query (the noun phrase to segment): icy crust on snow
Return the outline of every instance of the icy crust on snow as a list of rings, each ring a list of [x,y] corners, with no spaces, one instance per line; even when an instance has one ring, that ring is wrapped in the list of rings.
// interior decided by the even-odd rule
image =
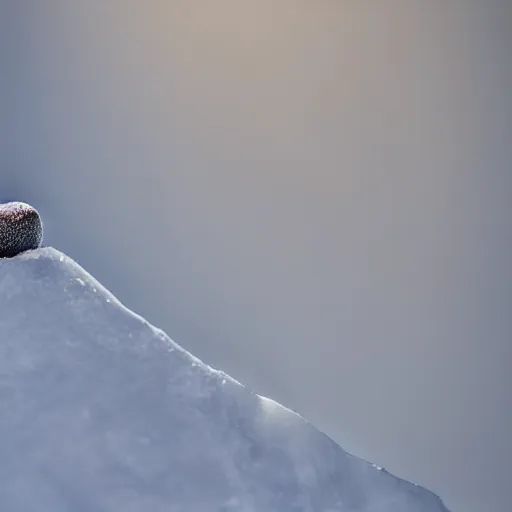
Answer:
[[[349,454],[294,413],[271,400],[257,396],[225,374],[209,367],[171,341],[165,334],[129,310],[73,260],[52,248],[41,248],[0,262],[0,510],[8,512],[229,512],[447,512],[440,499],[431,492],[400,479]]]

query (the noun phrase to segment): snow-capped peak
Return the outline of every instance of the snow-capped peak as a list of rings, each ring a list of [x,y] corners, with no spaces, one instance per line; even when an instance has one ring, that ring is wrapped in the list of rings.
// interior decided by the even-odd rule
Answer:
[[[221,371],[212,369],[174,343],[167,335],[122,305],[114,296],[74,261],[53,248],[42,248],[0,261],[0,508],[4,512],[216,512],[448,512],[438,497],[425,489],[392,476],[384,470],[350,455],[298,415],[269,399],[258,396]]]

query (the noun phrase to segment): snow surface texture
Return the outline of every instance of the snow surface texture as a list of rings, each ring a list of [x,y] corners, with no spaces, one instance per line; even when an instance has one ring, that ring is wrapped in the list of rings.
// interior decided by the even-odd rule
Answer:
[[[447,512],[440,499],[425,489],[392,476],[388,472],[350,455],[296,414],[273,401],[254,394],[228,376],[209,367],[179,347],[163,333],[121,305],[117,299],[71,259],[50,247],[27,252],[0,262],[0,506],[2,512],[356,512]]]
[[[24,251],[37,248],[41,245],[43,233],[42,224],[39,214],[35,208],[23,202],[8,202],[10,203],[0,204],[0,257],[12,257]]]

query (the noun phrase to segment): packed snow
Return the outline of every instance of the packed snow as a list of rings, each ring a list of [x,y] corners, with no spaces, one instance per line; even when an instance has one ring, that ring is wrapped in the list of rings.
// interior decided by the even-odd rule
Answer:
[[[439,498],[430,491],[393,476],[381,468],[350,455],[298,415],[271,400],[256,395],[224,373],[210,368],[169,339],[165,334],[128,309],[74,261],[53,248],[42,248],[0,261],[0,504],[1,512],[407,512],[448,512]]]

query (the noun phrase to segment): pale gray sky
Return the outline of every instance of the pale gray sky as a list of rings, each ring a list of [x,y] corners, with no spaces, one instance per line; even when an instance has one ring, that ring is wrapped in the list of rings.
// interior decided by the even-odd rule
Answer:
[[[350,451],[437,492],[454,512],[509,512],[512,495],[509,466],[512,459],[512,311],[511,238],[512,134],[512,4],[506,0],[431,2],[392,0],[387,2],[271,0],[164,1],[104,0],[2,1],[2,95],[7,101],[1,123],[3,136],[0,199],[20,199],[36,205],[45,220],[46,242],[74,257],[127,304],[207,363],[222,369],[257,390],[297,410]]]

